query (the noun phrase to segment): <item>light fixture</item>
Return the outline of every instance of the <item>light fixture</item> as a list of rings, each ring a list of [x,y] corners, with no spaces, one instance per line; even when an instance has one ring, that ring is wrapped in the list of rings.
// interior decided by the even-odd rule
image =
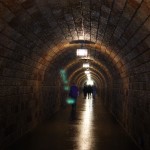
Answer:
[[[86,69],[85,74],[90,74],[90,72],[91,71],[87,70]]]
[[[90,73],[86,75],[88,76],[86,77],[91,78],[91,74]]]
[[[79,36],[79,40],[84,40],[84,36],[80,35],[82,36]]]
[[[84,63],[83,66],[83,68],[88,68],[89,67],[89,63]]]
[[[79,56],[87,56],[88,52],[87,53],[87,49],[77,49],[76,53],[78,57]]]
[[[91,75],[89,74],[87,74],[87,78],[88,80],[91,79]]]

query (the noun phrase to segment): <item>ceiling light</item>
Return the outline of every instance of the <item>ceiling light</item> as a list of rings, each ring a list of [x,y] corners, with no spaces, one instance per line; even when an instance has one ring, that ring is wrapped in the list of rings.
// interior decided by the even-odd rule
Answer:
[[[87,77],[91,77],[91,74],[87,74]]]
[[[83,66],[84,68],[88,68],[89,67],[89,63],[84,63]]]
[[[87,70],[86,69],[85,74],[90,74],[90,72],[91,71]]]
[[[79,56],[87,56],[87,49],[77,49],[76,53],[78,57]]]

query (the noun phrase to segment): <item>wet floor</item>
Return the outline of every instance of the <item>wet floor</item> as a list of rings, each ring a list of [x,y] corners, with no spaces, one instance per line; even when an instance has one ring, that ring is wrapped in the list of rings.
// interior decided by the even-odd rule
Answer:
[[[38,127],[33,131],[21,139],[8,149],[11,150],[139,150],[133,142],[105,108],[97,97],[94,101],[92,98],[88,99],[79,98],[76,113],[71,113],[71,107],[68,107],[60,111],[52,117],[49,121]]]

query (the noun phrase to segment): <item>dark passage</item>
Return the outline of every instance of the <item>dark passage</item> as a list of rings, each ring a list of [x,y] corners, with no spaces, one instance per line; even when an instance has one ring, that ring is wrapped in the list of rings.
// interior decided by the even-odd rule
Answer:
[[[150,0],[0,0],[0,150],[8,149],[13,150],[66,150],[70,149],[83,150],[109,150],[132,150],[136,149],[134,142],[126,135],[130,135],[141,150],[150,150]],[[77,113],[75,117],[71,119],[70,116],[71,107],[61,110],[67,98],[70,87],[74,82],[78,87],[80,91],[87,80],[92,80],[96,87],[96,94],[102,98],[102,104],[98,102],[98,98],[94,101],[81,98],[77,109]],[[106,108],[115,117],[113,118],[104,108]],[[116,122],[114,118],[120,123],[120,127]],[[68,99],[69,104],[73,100]],[[17,143],[12,146],[16,141]]]
[[[8,148],[10,150],[139,150],[134,143],[130,138],[118,124],[109,112],[105,108],[98,98],[93,100],[92,98],[88,99],[84,99],[80,97],[78,100],[77,110],[76,115],[71,116],[71,107],[67,106],[66,108],[61,110],[57,113],[48,121],[38,127],[33,131],[15,143],[15,144]]]

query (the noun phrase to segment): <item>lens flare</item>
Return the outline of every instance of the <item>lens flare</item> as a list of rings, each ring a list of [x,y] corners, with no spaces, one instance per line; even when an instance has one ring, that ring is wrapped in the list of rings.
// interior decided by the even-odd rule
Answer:
[[[68,86],[64,86],[64,90],[67,91],[71,90],[70,89],[70,87]]]
[[[67,98],[66,102],[69,104],[74,104],[75,103],[75,99],[71,98]]]

